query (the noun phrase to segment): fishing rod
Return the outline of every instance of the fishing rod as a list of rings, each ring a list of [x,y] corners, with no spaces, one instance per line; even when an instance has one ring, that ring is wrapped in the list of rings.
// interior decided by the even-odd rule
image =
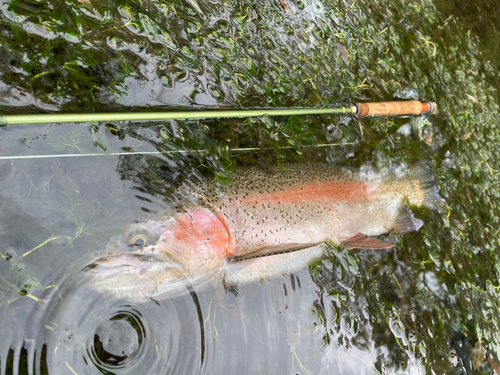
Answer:
[[[34,114],[0,115],[0,126],[57,123],[103,122],[122,121],[146,121],[219,118],[244,118],[266,116],[318,115],[339,114],[352,114],[358,118],[378,116],[393,116],[430,114],[436,112],[436,104],[432,102],[421,102],[416,100],[406,101],[383,102],[377,103],[354,103],[350,106],[333,108],[309,108],[275,109],[229,110],[150,112],[131,112],[76,114]]]

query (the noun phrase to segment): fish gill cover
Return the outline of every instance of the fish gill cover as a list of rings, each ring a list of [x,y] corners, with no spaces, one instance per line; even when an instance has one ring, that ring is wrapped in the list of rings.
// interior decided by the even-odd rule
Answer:
[[[484,58],[484,42],[460,20],[460,10],[446,3],[423,0],[362,2],[304,1],[199,1],[199,10],[182,1],[54,1],[12,0],[1,3],[0,36],[0,104],[3,112],[142,110],[192,108],[310,107],[362,101],[418,98],[436,101],[441,112],[432,118],[437,133],[429,147],[396,132],[408,119],[379,118],[357,121],[349,117],[258,118],[245,120],[177,121],[139,124],[115,123],[2,129],[2,156],[138,151],[174,151],[205,150],[199,153],[90,159],[1,160],[0,251],[1,367],[7,373],[41,373],[132,372],[144,369],[175,373],[209,373],[228,368],[250,373],[350,373],[447,372],[452,366],[444,359],[457,332],[465,334],[473,347],[479,373],[494,373],[499,359],[500,256],[498,251],[499,197],[498,66]],[[426,223],[419,233],[397,237],[396,250],[352,252],[333,247],[330,259],[310,266],[311,283],[307,272],[265,284],[257,292],[245,287],[219,302],[210,295],[137,307],[126,306],[69,288],[73,274],[99,256],[112,234],[118,234],[126,224],[175,210],[169,194],[183,181],[187,186],[213,172],[223,185],[239,164],[328,161],[377,170],[405,168],[425,158],[430,161],[447,204],[437,211],[417,210],[416,215]],[[234,153],[234,148],[258,148],[256,153]],[[342,144],[328,149],[306,147],[326,143]]]

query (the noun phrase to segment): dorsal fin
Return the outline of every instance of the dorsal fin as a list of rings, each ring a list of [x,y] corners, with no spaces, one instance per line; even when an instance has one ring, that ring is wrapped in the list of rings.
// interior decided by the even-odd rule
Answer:
[[[366,236],[361,233],[357,234],[342,241],[348,246],[349,250],[357,248],[362,249],[385,249],[392,248],[394,245]]]

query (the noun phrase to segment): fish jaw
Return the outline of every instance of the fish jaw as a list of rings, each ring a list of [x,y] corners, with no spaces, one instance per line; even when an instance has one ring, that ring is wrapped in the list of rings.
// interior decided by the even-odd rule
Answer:
[[[82,270],[89,277],[92,287],[103,294],[113,296],[117,298],[139,303],[158,298],[161,294],[168,294],[174,297],[188,293],[185,271],[182,266],[174,261],[158,255],[153,255],[140,252],[132,252],[102,257]]]
[[[93,288],[105,294],[109,294],[128,301],[141,303],[152,299],[171,298],[186,294],[191,290],[196,290],[210,280],[216,280],[216,276],[222,268],[226,258],[234,253],[234,241],[224,222],[216,215],[208,209],[199,208],[185,213],[178,214],[161,225],[156,225],[155,231],[161,230],[155,243],[135,251],[111,255],[100,258],[88,266],[84,268],[84,272],[90,279],[90,283]]]

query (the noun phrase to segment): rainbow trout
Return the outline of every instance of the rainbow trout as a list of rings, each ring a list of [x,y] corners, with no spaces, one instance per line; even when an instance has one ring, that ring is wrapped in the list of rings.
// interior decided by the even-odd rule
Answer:
[[[407,205],[433,207],[440,200],[431,170],[422,163],[401,176],[390,174],[382,175],[366,171],[355,171],[337,166],[325,165],[288,165],[285,170],[278,168],[267,171],[252,167],[237,171],[229,186],[221,187],[214,181],[205,183],[190,193],[192,200],[182,211],[165,221],[152,221],[132,226],[122,237],[120,254],[103,257],[85,268],[96,289],[135,302],[177,296],[214,282],[222,282],[226,287],[251,282],[298,271],[323,254],[323,247],[319,245],[327,239],[338,244],[345,244],[351,248],[389,248],[393,246],[371,237],[390,232],[400,234],[408,233],[419,229],[424,223],[413,216]]]

